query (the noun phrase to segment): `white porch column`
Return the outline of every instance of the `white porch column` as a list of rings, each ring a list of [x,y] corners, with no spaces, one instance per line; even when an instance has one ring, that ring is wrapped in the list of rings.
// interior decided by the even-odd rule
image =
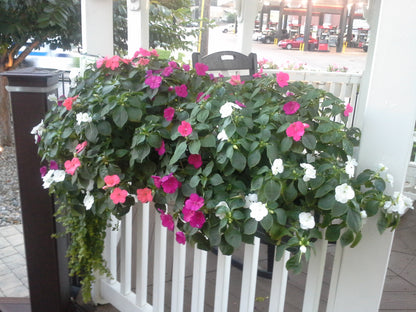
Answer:
[[[237,33],[237,51],[238,51],[244,54],[249,54],[252,50],[252,36],[254,27],[255,19],[257,15],[258,11],[262,4],[263,0],[249,0],[251,1],[243,0],[235,0],[237,15],[238,26]]]
[[[140,48],[149,49],[149,0],[127,0],[127,16],[128,26],[127,24],[128,32],[128,54],[131,58],[135,52]]]
[[[113,4],[112,0],[81,0],[81,11],[82,33],[82,42],[83,52],[90,55],[105,56],[113,55]]]
[[[412,0],[404,0],[399,3],[394,0],[384,0],[380,1],[371,1],[374,17],[371,27],[371,40],[366,70],[361,87],[361,92],[358,104],[357,126],[362,129],[362,136],[358,159],[359,165],[358,172],[367,167],[375,169],[378,164],[382,163],[388,167],[395,180],[394,191],[402,191],[407,167],[409,162],[412,144],[412,138],[416,115],[416,91],[415,84],[416,60],[414,56],[416,49],[416,37],[413,31],[397,31],[397,29],[414,29],[414,13],[416,9],[416,2]],[[383,289],[393,237],[393,233],[389,231],[380,236],[377,230],[376,221],[373,217],[367,223],[363,231],[363,238],[356,248],[345,248],[340,260],[342,265],[337,280],[331,287],[330,293],[336,294],[333,300],[329,299],[327,311],[344,312],[359,312],[378,311]],[[400,51],[391,42],[391,37],[396,42],[401,42]],[[391,27],[393,20],[395,26]]]

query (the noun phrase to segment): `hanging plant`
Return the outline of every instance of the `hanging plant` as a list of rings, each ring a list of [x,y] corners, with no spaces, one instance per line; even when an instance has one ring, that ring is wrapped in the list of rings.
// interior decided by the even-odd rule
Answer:
[[[359,145],[360,130],[345,125],[353,108],[330,93],[300,82],[288,82],[290,76],[281,72],[274,76],[258,73],[249,81],[243,82],[238,75],[227,79],[206,74],[208,67],[199,63],[192,69],[173,60],[159,59],[157,52],[140,49],[132,59],[124,59],[117,56],[101,59],[87,69],[63,103],[53,105],[42,123],[33,129],[45,167],[41,168],[44,186],[54,195],[59,205],[57,217],[72,237],[68,252],[71,273],[82,277],[84,298],[88,300],[94,272],[108,273],[102,256],[105,233],[112,215],[120,218],[128,212],[135,203],[153,202],[165,226],[170,230],[177,229],[176,239],[180,243],[188,242],[208,251],[217,246],[227,256],[244,243],[252,243],[256,235],[277,246],[276,259],[280,259],[285,249],[293,253],[286,267],[295,271],[300,271],[302,256],[309,258],[315,239],[339,240],[343,246],[359,244],[364,219],[377,215],[380,232],[397,226],[401,216],[411,205],[410,200],[397,192],[393,196],[385,195],[386,184],[393,180],[383,166],[374,171],[367,169],[356,175],[353,148]]]

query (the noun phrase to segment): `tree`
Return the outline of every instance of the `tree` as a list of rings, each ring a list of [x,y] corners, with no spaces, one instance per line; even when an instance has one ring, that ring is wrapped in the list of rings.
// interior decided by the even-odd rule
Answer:
[[[31,51],[45,44],[50,44],[51,48],[61,47],[68,50],[72,45],[79,43],[81,39],[80,10],[80,0],[0,0],[0,72],[11,70],[17,68]],[[8,94],[5,88],[7,81],[3,76],[0,80],[0,145],[10,145],[12,140]]]

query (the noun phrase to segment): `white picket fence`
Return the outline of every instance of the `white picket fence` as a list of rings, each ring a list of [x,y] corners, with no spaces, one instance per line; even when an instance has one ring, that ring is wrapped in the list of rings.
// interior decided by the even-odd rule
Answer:
[[[287,252],[279,263],[274,261],[271,282],[266,283],[257,277],[258,268],[262,265],[259,260],[264,257],[259,238],[255,239],[254,245],[245,244],[243,254],[243,270],[237,278],[232,269],[232,257],[223,255],[219,251],[217,256],[192,247],[178,244],[171,233],[162,226],[159,214],[148,204],[134,206],[129,214],[125,215],[119,225],[115,219],[113,224],[118,226],[116,231],[108,229],[105,245],[104,255],[113,278],[98,276],[93,292],[94,302],[101,303],[109,302],[122,312],[156,311],[191,312],[213,311],[218,312],[238,311],[242,312],[265,311],[275,312],[290,311],[314,312],[321,311],[332,312],[335,300],[336,282],[342,265],[341,258],[343,251],[339,244],[328,246],[327,241],[318,241],[315,245],[315,252],[308,263],[306,279],[299,284],[296,295],[292,295],[299,306],[291,309],[287,302],[286,293],[288,282],[288,273],[284,266],[289,256]],[[361,75],[355,74],[289,71],[291,80],[307,81],[317,87],[333,93],[341,99],[355,107]],[[326,280],[330,274],[329,291],[324,278],[326,266]],[[235,295],[235,288],[239,289],[239,296]],[[234,294],[230,295],[230,284]],[[255,296],[261,293],[261,299]],[[323,294],[323,283],[325,290]]]

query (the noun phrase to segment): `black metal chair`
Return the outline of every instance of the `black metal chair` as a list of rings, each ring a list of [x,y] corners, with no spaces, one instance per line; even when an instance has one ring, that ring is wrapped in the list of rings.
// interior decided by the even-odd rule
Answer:
[[[196,52],[192,54],[192,62],[194,67],[196,63],[203,63],[208,66],[209,69],[208,72],[213,73],[220,73],[227,77],[239,74],[242,81],[243,80],[248,80],[252,79],[253,74],[257,73],[257,56],[254,52],[247,55],[234,51],[221,51],[210,54],[203,56],[200,55],[200,53]]]

